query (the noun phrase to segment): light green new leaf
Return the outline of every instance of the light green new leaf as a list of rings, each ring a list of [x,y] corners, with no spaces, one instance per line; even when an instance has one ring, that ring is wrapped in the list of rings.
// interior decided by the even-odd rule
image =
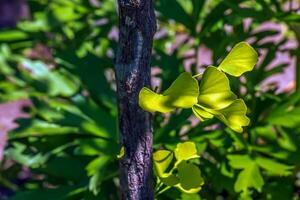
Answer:
[[[248,156],[250,155],[228,155],[227,158],[229,160],[229,164],[232,168],[237,169],[241,169],[245,168],[253,162],[253,160]]]
[[[201,190],[201,188],[204,183],[204,181],[202,177],[201,176],[201,172],[197,166],[191,163],[187,163],[186,161],[182,161],[178,166],[178,172],[179,184],[175,186],[177,187],[184,192],[189,193],[196,193]]]
[[[118,159],[123,159],[123,158],[125,154],[125,150],[124,146],[122,146],[118,155],[117,156]]]
[[[197,154],[197,150],[196,146],[194,142],[183,142],[185,143],[181,143],[177,144],[175,151],[174,149],[175,156],[177,160],[176,164],[177,163],[179,163],[184,160],[189,160],[195,158],[199,158],[199,155]]]
[[[197,99],[199,94],[199,90],[198,81],[186,72],[181,74],[163,94],[158,94],[145,87],[140,91],[139,98],[139,103],[140,107],[147,111],[152,112],[158,111],[164,113],[169,112],[177,108],[190,108],[197,103]]]
[[[237,96],[231,91],[229,81],[226,75],[215,67],[209,66],[205,71],[199,88],[199,92],[198,103],[192,107],[193,112],[197,118],[201,121],[212,118],[214,116],[221,120],[224,123],[233,130],[237,132],[243,132],[243,126],[247,126],[250,122],[246,115],[247,110],[246,106],[242,99],[237,99]]]
[[[239,200],[253,200],[252,195],[252,191],[248,190],[244,190],[240,193]]]
[[[177,177],[173,174],[164,174],[164,176],[162,177],[160,177],[160,179],[165,185],[170,186],[174,186],[179,183],[179,181],[178,177]]]
[[[234,190],[237,192],[245,191],[249,189],[247,188],[254,188],[258,191],[260,192],[264,183],[264,181],[259,170],[259,168],[255,161],[252,161],[254,162],[248,164],[244,170],[240,172],[238,176],[234,186]]]
[[[88,176],[91,176],[98,172],[99,169],[103,169],[103,167],[105,167],[111,159],[111,157],[107,156],[101,156],[93,160],[86,166],[86,170],[88,174]]]
[[[179,181],[177,177],[171,173],[166,171],[173,159],[173,157],[174,157],[172,152],[167,150],[158,150],[153,154],[154,168],[155,172],[160,179],[165,185],[172,186],[176,185]]]
[[[202,106],[198,104],[197,104],[193,106],[192,109],[192,110],[195,115],[201,122],[205,120],[205,119],[209,119],[213,118],[213,114],[210,113],[204,110]]]
[[[226,75],[215,67],[209,66],[205,71],[202,78],[199,90],[200,90],[198,100],[198,104],[207,108],[212,109],[222,109],[228,106],[236,99],[237,99],[237,96],[231,91],[229,81]]]
[[[236,45],[233,48],[227,56],[221,63],[219,66],[219,69],[233,76],[240,76],[244,73],[253,69],[258,60],[258,55],[256,51],[249,44],[245,42],[241,42]]]
[[[225,108],[217,111],[211,111],[215,113],[215,116],[228,126],[230,128],[235,131],[240,133],[243,132],[243,128],[241,127],[249,125],[250,121],[248,117],[246,116],[247,108],[247,107],[242,99],[236,99],[232,104]]]
[[[173,153],[171,151],[165,150],[157,150],[153,155],[154,166],[155,172],[159,175],[157,176],[162,177],[164,174],[166,170],[169,166],[173,159]]]
[[[6,42],[18,40],[24,40],[28,38],[28,35],[25,33],[21,31],[17,30],[2,30],[0,34],[0,39],[1,43],[2,41],[6,43]]]
[[[140,91],[139,96],[139,106],[145,110],[149,112],[154,112],[159,111],[157,112],[165,113],[173,111],[175,108],[175,107],[167,103],[168,97],[166,97],[160,94],[158,94],[154,92],[148,88],[145,87]]]
[[[262,168],[266,170],[272,174],[273,174],[281,176],[287,176],[291,174],[292,174],[292,172],[293,166],[289,166],[281,163],[279,163],[273,160],[266,158],[260,157],[258,157],[255,159],[257,164]]]

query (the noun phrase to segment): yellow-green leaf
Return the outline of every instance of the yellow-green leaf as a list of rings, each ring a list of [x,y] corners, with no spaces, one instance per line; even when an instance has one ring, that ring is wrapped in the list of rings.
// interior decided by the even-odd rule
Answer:
[[[169,112],[177,108],[190,108],[197,103],[197,99],[199,94],[199,88],[197,80],[191,76],[192,75],[186,72],[181,74],[163,94],[158,94],[154,92],[147,88],[143,88],[140,92],[139,97],[139,103],[140,107],[147,111],[152,112],[158,111],[164,113]]]
[[[171,112],[171,111],[175,109],[175,107],[167,103],[167,102],[169,98],[162,95],[154,92],[148,88],[145,87],[140,91],[139,96],[139,106],[145,110],[150,112],[154,112],[157,111],[163,113]]]
[[[178,177],[174,176],[176,175],[170,174],[164,174],[164,176],[162,177],[160,177],[160,179],[165,185],[169,186],[173,186],[179,183],[179,181]]]
[[[260,192],[264,183],[264,181],[261,175],[258,165],[253,161],[253,162],[248,165],[247,166],[244,170],[240,172],[238,176],[234,186],[234,190],[237,192],[245,191],[249,189],[247,188],[255,188],[256,190]]]
[[[249,44],[245,42],[241,42],[236,45],[233,48],[221,63],[219,66],[219,69],[233,76],[240,76],[244,73],[253,69],[258,60],[258,55],[254,48],[249,45]]]
[[[228,161],[229,159],[229,164],[232,168],[237,169],[241,169],[245,168],[253,162],[253,161],[250,157],[249,155],[227,155]]]
[[[295,167],[287,165],[280,163],[272,159],[268,158],[261,157],[257,157],[255,160],[258,165],[262,168],[266,170],[271,174],[276,175],[283,176],[287,176],[292,174],[292,169]]]
[[[118,159],[122,159],[123,158],[125,154],[125,150],[124,146],[122,146],[118,155],[117,156]]]
[[[184,160],[190,160],[188,159],[198,158],[199,156],[197,152],[197,150],[196,146],[194,142],[183,142],[185,143],[181,143],[177,144],[175,151],[174,149],[175,156],[177,160],[176,164],[177,163],[179,163]]]
[[[242,99],[236,99],[232,104],[225,108],[217,111],[212,111],[218,119],[219,119],[224,123],[230,128],[235,131],[240,133],[243,132],[243,128],[241,127],[249,125],[250,121],[248,117],[246,116],[247,108],[247,107]]]
[[[201,172],[197,166],[191,163],[187,163],[186,161],[182,161],[178,166],[178,172],[179,184],[175,186],[177,187],[184,192],[189,193],[196,193],[201,190],[201,188],[204,183],[204,181],[202,177],[201,176]]]
[[[165,150],[157,150],[153,155],[154,167],[155,171],[159,177],[163,177],[163,176],[165,172],[169,166],[173,159],[173,153],[171,151]]]
[[[222,109],[228,106],[229,105],[237,98],[235,94],[231,91],[229,81],[226,75],[215,67],[209,66],[205,71],[202,78],[200,86],[200,91],[198,99],[198,104],[207,108],[212,109]]]
[[[202,106],[198,104],[197,104],[193,106],[192,109],[192,110],[195,115],[200,121],[204,121],[205,119],[209,119],[213,118],[213,115],[210,113],[204,110]]]

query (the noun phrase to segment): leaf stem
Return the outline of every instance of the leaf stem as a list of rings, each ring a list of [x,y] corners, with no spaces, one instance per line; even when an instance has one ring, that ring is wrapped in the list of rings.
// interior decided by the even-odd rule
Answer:
[[[166,187],[157,193],[156,196],[158,196],[164,192],[170,189],[171,187],[172,186],[168,186]]]

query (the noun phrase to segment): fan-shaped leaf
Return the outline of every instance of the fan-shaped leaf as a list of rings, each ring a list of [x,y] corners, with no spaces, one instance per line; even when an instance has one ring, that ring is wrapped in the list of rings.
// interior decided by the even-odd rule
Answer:
[[[229,105],[237,98],[235,94],[231,91],[229,81],[225,74],[217,69],[217,68],[211,66],[206,69],[203,75],[200,86],[200,91],[198,99],[198,104],[205,107],[213,109],[221,109],[226,107]]]
[[[190,74],[185,72],[181,74],[163,94],[158,94],[145,87],[140,91],[139,98],[139,103],[140,107],[147,111],[152,112],[158,111],[164,113],[169,112],[177,108],[189,108],[196,104],[199,93],[199,88],[197,80],[190,75]]]
[[[196,165],[182,161],[178,166],[178,172],[179,184],[175,186],[177,187],[181,190],[187,193],[196,193],[201,190],[201,188],[204,183],[204,181],[202,177],[201,178],[201,173],[199,169]]]
[[[192,109],[192,110],[195,115],[200,121],[205,121],[203,120],[207,119],[213,118],[213,115],[210,113],[204,110],[201,105],[197,104],[193,106]]]
[[[153,155],[154,167],[155,171],[158,175],[158,176],[162,177],[166,170],[169,166],[173,159],[173,153],[171,151],[165,150],[157,150]]]
[[[243,130],[243,128],[241,127],[249,125],[250,121],[248,117],[246,116],[247,108],[247,107],[242,99],[236,99],[232,104],[225,108],[221,110],[217,111],[212,111],[215,112],[215,116],[228,126],[228,127],[237,132],[242,132]]]
[[[190,160],[188,159],[198,158],[199,156],[197,153],[197,149],[195,143],[193,142],[183,142],[185,143],[181,143],[177,144],[175,151],[174,151],[176,159],[177,159],[177,163],[179,163],[184,160]]]
[[[258,58],[258,54],[257,53],[248,43],[244,42],[241,42],[236,45],[233,48],[221,63],[219,66],[219,69],[233,76],[240,76],[244,73],[248,71],[251,71],[257,62]]]

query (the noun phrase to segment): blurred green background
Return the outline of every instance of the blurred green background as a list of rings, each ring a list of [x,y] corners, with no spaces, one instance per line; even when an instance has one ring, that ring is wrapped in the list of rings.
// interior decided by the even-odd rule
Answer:
[[[12,1],[0,0],[0,179],[0,199],[19,200],[95,200],[114,200],[119,198],[118,162],[117,155],[119,151],[117,125],[116,89],[114,74],[114,61],[118,38],[118,23],[116,0],[19,0]],[[152,86],[160,91],[166,89],[181,72],[186,71],[196,74],[209,65],[216,65],[227,53],[233,45],[241,41],[248,41],[260,54],[259,63],[253,71],[245,74],[241,79],[231,78],[232,88],[237,95],[244,99],[249,109],[248,115],[251,119],[251,125],[241,134],[234,133],[214,119],[200,123],[195,119],[190,111],[179,111],[170,115],[155,114],[153,118],[154,134],[154,148],[174,149],[178,142],[188,140],[195,141],[201,157],[197,164],[201,170],[205,183],[199,194],[185,194],[176,189],[171,189],[155,198],[164,200],[235,199],[264,199],[277,200],[300,199],[300,50],[298,46],[300,39],[300,2],[289,0],[154,0],[159,29],[155,37],[152,62]]]

